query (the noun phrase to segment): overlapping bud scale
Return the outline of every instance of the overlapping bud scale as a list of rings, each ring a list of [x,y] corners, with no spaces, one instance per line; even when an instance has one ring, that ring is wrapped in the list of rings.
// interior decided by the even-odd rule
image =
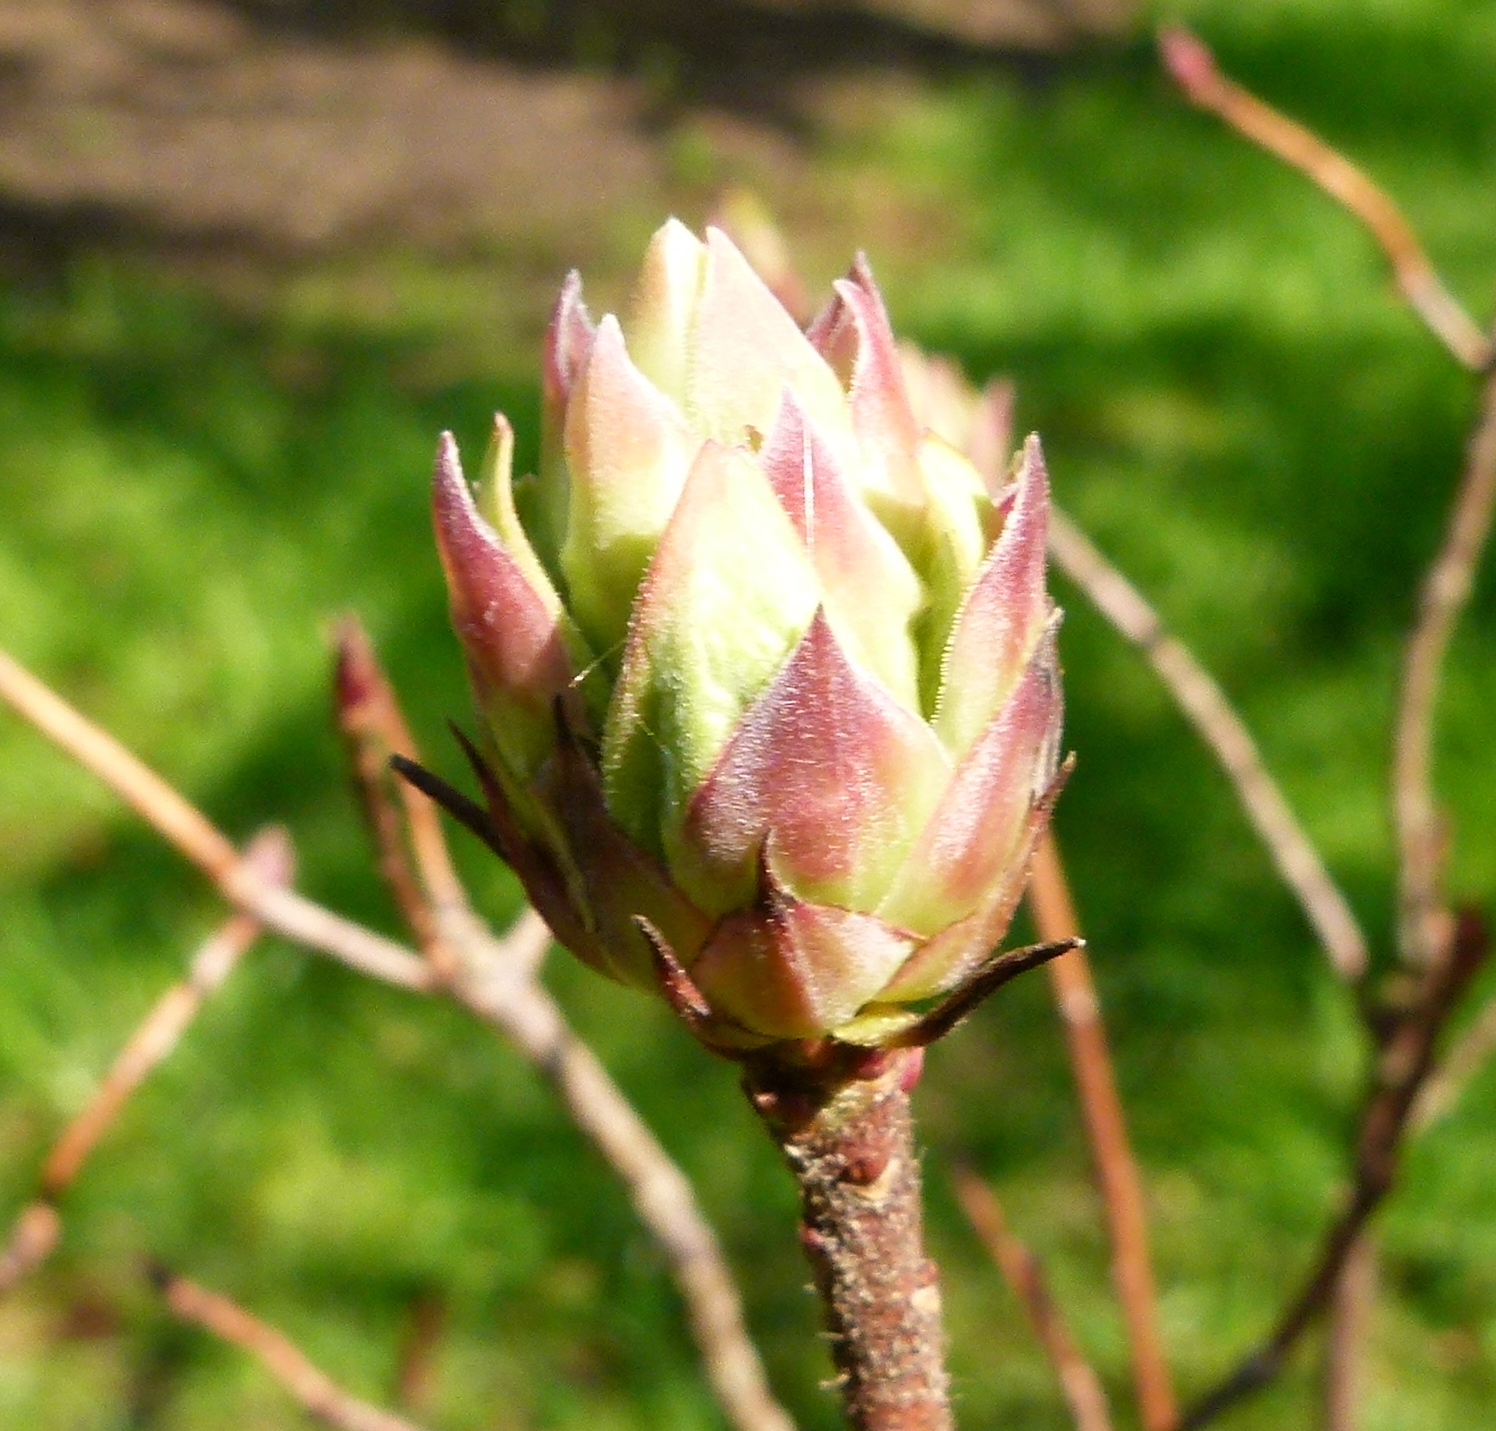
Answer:
[[[510,428],[499,418],[474,500],[447,437],[434,474],[437,539],[480,713],[485,792],[499,845],[562,941],[605,973],[647,987],[656,979],[642,918],[690,973],[724,1046],[823,1037],[876,1044],[914,1020],[910,1006],[956,989],[986,962],[1006,931],[1057,787],[1061,702],[1053,609],[1044,587],[1048,489],[1037,439],[1028,440],[1007,482],[992,482],[915,417],[880,294],[861,259],[803,333],[723,234],[709,229],[704,243],[672,220],[652,240],[627,320],[589,321],[575,275],[562,291],[546,345],[544,450],[538,479],[513,480]]]

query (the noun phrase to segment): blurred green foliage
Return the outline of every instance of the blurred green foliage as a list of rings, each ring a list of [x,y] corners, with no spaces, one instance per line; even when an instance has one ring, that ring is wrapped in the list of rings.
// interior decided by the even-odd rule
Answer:
[[[1473,385],[1398,304],[1368,239],[1319,193],[1172,96],[1144,39],[1025,79],[1005,67],[908,92],[889,119],[817,152],[825,185],[939,217],[938,232],[871,253],[899,327],[968,367],[1018,378],[1021,424],[1043,432],[1059,497],[1221,676],[1387,960],[1391,893],[1384,773],[1396,666],[1417,580],[1436,542],[1473,406]],[[172,1325],[143,1289],[141,1259],[157,1255],[281,1325],[323,1366],[360,1393],[387,1400],[416,1308],[436,1298],[443,1321],[425,1423],[444,1428],[717,1427],[668,1278],[621,1192],[519,1059],[454,1010],[378,988],[284,945],[259,946],[120,1121],[66,1202],[66,1241],[48,1269],[0,1308],[0,1428],[182,1429],[301,1425],[282,1392],[240,1356]],[[0,641],[164,771],[238,838],[271,819],[294,831],[308,893],[389,929],[328,721],[326,620],[351,607],[370,624],[433,764],[457,771],[442,722],[467,704],[426,524],[424,471],[439,427],[476,446],[494,406],[508,412],[534,460],[534,339],[461,326],[417,259],[382,316],[293,303],[251,320],[104,254],[76,261],[61,281],[16,281],[0,304]],[[1354,1018],[1219,774],[1143,664],[1060,582],[1075,776],[1059,815],[1150,1193],[1165,1339],[1183,1392],[1200,1391],[1258,1336],[1305,1265],[1339,1186],[1365,1061]],[[0,721],[0,1220],[22,1205],[49,1142],[220,910],[192,873],[18,722]],[[1049,1371],[952,1203],[944,1155],[963,1150],[995,1181],[1129,1424],[1125,1355],[1073,1094],[1043,978],[1006,993],[934,1055],[921,1093],[935,1253],[946,1269],[959,1414],[968,1431],[1065,1425]],[[1184,4],[1232,73],[1340,144],[1398,196],[1457,292],[1481,315],[1496,295],[1496,9],[1444,0],[1397,0],[1349,7],[1308,0]],[[697,1184],[728,1245],[776,1386],[806,1429],[837,1422],[793,1227],[793,1192],[722,1066],[710,1065],[658,1009],[554,957],[548,981]],[[1476,1427],[1496,1404],[1496,1079],[1488,1073],[1411,1157],[1386,1219],[1383,1290],[1371,1336],[1366,1431]],[[1496,881],[1496,598],[1487,578],[1458,637],[1440,713],[1439,782],[1454,828],[1453,887],[1489,909]],[[1313,1424],[1311,1357],[1230,1426]],[[509,876],[456,837],[477,898],[499,919],[516,907]]]

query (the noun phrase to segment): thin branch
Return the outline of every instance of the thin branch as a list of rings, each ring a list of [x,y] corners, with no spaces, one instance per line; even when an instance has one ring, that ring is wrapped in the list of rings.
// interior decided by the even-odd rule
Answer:
[[[1139,1172],[1131,1149],[1095,988],[1084,950],[1079,947],[1051,962],[1049,969],[1056,1002],[1061,1015],[1104,1206],[1112,1252],[1112,1275],[1126,1327],[1141,1418],[1147,1431],[1171,1431],[1177,1419],[1177,1406],[1157,1327],[1156,1294],[1149,1252],[1145,1201]],[[1052,940],[1079,938],[1080,928],[1052,831],[1044,836],[1036,850],[1027,898],[1041,939]]]
[[[1324,1367],[1324,1431],[1355,1431],[1360,1406],[1366,1329],[1374,1306],[1377,1283],[1377,1243],[1373,1229],[1364,1229],[1350,1250],[1331,1297]]]
[[[5,652],[0,649],[0,697],[87,770],[96,775],[160,833],[164,839],[221,886],[239,869],[240,857],[234,845],[195,808],[111,736],[85,718]]]
[[[1399,933],[1402,956],[1416,966],[1425,966],[1446,935],[1448,920],[1439,892],[1442,838],[1433,792],[1432,757],[1434,715],[1446,655],[1455,626],[1470,597],[1479,564],[1489,540],[1496,497],[1496,376],[1495,372],[1484,384],[1478,418],[1468,445],[1466,461],[1444,540],[1421,586],[1416,623],[1404,657],[1393,749],[1393,804],[1399,860]]]
[[[402,1406],[418,1410],[428,1403],[435,1382],[449,1311],[445,1298],[433,1288],[416,1294],[410,1302],[405,1329],[401,1340],[395,1381],[397,1402]]]
[[[688,1181],[597,1060],[575,1035],[536,975],[553,936],[539,915],[528,908],[501,941],[472,912],[450,856],[435,803],[404,780],[400,782],[409,839],[424,892],[436,963],[450,970],[452,996],[511,1040],[561,1098],[575,1122],[624,1181],[636,1211],[665,1252],[714,1394],[738,1431],[791,1431],[791,1421],[774,1399],[744,1322],[741,1300],[716,1235],[702,1213]],[[361,629],[345,625],[338,671],[345,706],[350,685],[358,687],[365,731],[385,752],[418,762],[419,755],[393,689]]]
[[[557,1006],[532,973],[551,936],[540,918],[528,910],[504,940],[497,940],[464,908],[441,909],[442,935],[458,951],[460,972],[449,992],[459,1003],[508,1035],[561,1096],[575,1121],[620,1175],[640,1216],[659,1241],[679,1287],[714,1390],[738,1431],[791,1431],[792,1423],[773,1398],[743,1321],[740,1299],[718,1243],[685,1178],[585,1045],[571,1032]],[[377,979],[415,992],[434,993],[443,987],[429,960],[286,889],[271,885],[243,863],[234,847],[203,815],[113,738],[93,725],[0,651],[0,696],[124,799],[170,843],[206,872],[233,903],[279,935]]]
[[[335,714],[344,742],[352,779],[374,847],[377,872],[390,891],[402,919],[417,944],[442,977],[450,977],[445,947],[440,942],[429,899],[417,876],[405,839],[409,823],[397,805],[388,763],[391,753],[409,755],[411,742],[361,624],[351,615],[340,622],[335,634]]]
[[[597,1060],[576,1036],[536,975],[553,936],[539,915],[528,908],[501,941],[472,912],[450,856],[435,803],[404,780],[400,781],[409,839],[423,891],[433,963],[448,970],[453,997],[507,1036],[561,1097],[571,1116],[624,1181],[636,1211],[664,1250],[715,1396],[738,1431],[790,1431],[791,1422],[772,1396],[760,1361],[745,1326],[741,1300],[716,1235],[702,1213],[688,1181]],[[351,686],[359,691],[366,741],[376,741],[384,752],[418,762],[419,753],[377,655],[360,628],[345,626],[338,671],[344,706]]]
[[[7,1293],[49,1257],[57,1245],[61,1232],[61,1217],[51,1201],[39,1198],[24,1207],[13,1225],[10,1239],[0,1253],[0,1295]]]
[[[1186,96],[1310,177],[1365,225],[1385,252],[1404,297],[1428,327],[1464,367],[1489,372],[1445,538],[1420,588],[1417,618],[1405,652],[1393,740],[1392,797],[1397,853],[1399,953],[1422,975],[1417,1004],[1390,1024],[1383,1063],[1383,1086],[1371,1100],[1363,1121],[1355,1187],[1344,1216],[1331,1232],[1315,1274],[1263,1349],[1188,1417],[1184,1426],[1203,1425],[1215,1412],[1269,1380],[1298,1336],[1328,1301],[1332,1313],[1326,1360],[1326,1424],[1330,1431],[1348,1431],[1354,1422],[1360,1335],[1374,1286],[1375,1245],[1364,1224],[1389,1190],[1401,1141],[1441,1116],[1496,1042],[1496,1004],[1479,1016],[1437,1073],[1433,1066],[1433,1042],[1457,999],[1473,958],[1461,945],[1485,944],[1451,913],[1440,890],[1445,837],[1435,799],[1432,772],[1434,715],[1450,639],[1470,595],[1491,528],[1496,492],[1496,349],[1442,283],[1405,217],[1386,193],[1336,151],[1220,74],[1208,49],[1189,32],[1177,28],[1160,34],[1162,59]]]
[[[335,680],[339,723],[346,737],[351,769],[375,843],[378,866],[412,935],[443,982],[456,978],[458,953],[451,945],[454,934],[470,957],[506,964],[511,974],[536,974],[550,940],[496,939],[472,910],[451,857],[437,804],[408,780],[392,778],[391,756],[417,762],[419,753],[394,690],[361,623],[349,615],[338,629]],[[526,961],[522,970],[513,963],[518,958]]]
[[[691,1327],[719,1401],[740,1431],[791,1431],[793,1423],[769,1392],[761,1364],[744,1326],[741,1299],[715,1234],[701,1211],[688,1181],[586,1045],[575,1036],[555,1002],[537,981],[505,976],[502,965],[487,964],[488,976],[469,977],[456,990],[459,999],[477,1014],[504,1032],[560,1096],[574,1121],[624,1181],[637,1213],[662,1247],[685,1302]],[[549,941],[549,930],[532,914],[525,924],[537,940]]]
[[[192,959],[185,977],[162,995],[124,1045],[90,1102],[67,1126],[51,1148],[39,1178],[40,1196],[19,1214],[5,1252],[0,1257],[0,1295],[9,1290],[51,1255],[61,1232],[56,1206],[103,1135],[150,1072],[169,1056],[207,998],[218,989],[263,930],[251,915],[236,913],[203,944]],[[294,855],[288,835],[278,827],[269,827],[252,838],[243,858],[259,877],[277,886],[293,878]]]
[[[256,918],[267,929],[304,946],[328,954],[358,971],[404,988],[428,991],[435,981],[430,967],[410,950],[264,879],[241,859],[232,842],[180,794],[108,733],[95,726],[4,652],[0,650],[0,697],[69,755],[118,794],[173,847],[206,874],[233,905]]]
[[[1390,262],[1397,285],[1416,314],[1463,366],[1481,372],[1493,362],[1493,346],[1441,281],[1412,228],[1393,200],[1356,166],[1314,134],[1221,74],[1208,47],[1185,28],[1164,28],[1158,38],[1163,65],[1190,102],[1217,115],[1239,133],[1306,175],[1365,226]]]
[[[1401,1151],[1417,1095],[1433,1067],[1437,1037],[1487,954],[1489,939],[1483,920],[1468,910],[1457,918],[1454,934],[1424,978],[1413,1006],[1394,1024],[1381,1055],[1376,1080],[1360,1122],[1354,1164],[1354,1183],[1345,1207],[1328,1232],[1313,1269],[1264,1344],[1190,1410],[1179,1423],[1179,1431],[1197,1431],[1229,1407],[1261,1390],[1275,1377],[1298,1341],[1322,1314],[1334,1294],[1368,1222],[1392,1188]]]
[[[394,691],[361,624],[351,616],[343,623],[339,648],[339,677],[357,687],[346,692],[351,697],[356,695],[363,729],[382,745],[387,764],[389,754],[399,754],[415,760],[419,753]],[[438,907],[467,904],[467,898],[448,850],[438,806],[404,781],[393,782],[407,823],[407,834],[426,897]]]
[[[1417,623],[1405,657],[1394,745],[1393,800],[1399,859],[1399,944],[1403,957],[1416,966],[1426,965],[1448,934],[1449,917],[1438,896],[1441,837],[1431,778],[1433,713],[1450,636],[1467,599],[1489,535],[1496,492],[1496,376],[1487,382],[1462,481],[1445,541],[1422,586]],[[1496,361],[1496,347],[1444,287],[1405,217],[1386,193],[1330,146],[1222,75],[1206,45],[1184,29],[1167,29],[1159,37],[1165,66],[1190,101],[1215,113],[1241,133],[1302,171],[1363,223],[1384,250],[1400,288],[1412,308],[1465,367],[1486,372]]]
[[[1265,765],[1254,740],[1218,684],[1176,637],[1169,633],[1152,607],[1064,513],[1056,510],[1051,513],[1049,549],[1057,565],[1080,588],[1117,631],[1142,651],[1185,715],[1217,759],[1285,883],[1293,893],[1337,974],[1348,982],[1358,981],[1368,964],[1367,941],[1351,909]]]
[[[1098,1376],[1079,1349],[1045,1283],[1040,1263],[1023,1243],[1009,1228],[1000,1201],[985,1182],[971,1170],[958,1166],[952,1169],[955,1190],[967,1217],[1027,1315],[1032,1330],[1051,1363],[1077,1431],[1111,1431],[1111,1416],[1106,1394]]]
[[[222,1295],[214,1293],[185,1278],[159,1269],[152,1276],[169,1310],[182,1321],[204,1329],[220,1339],[253,1355],[313,1418],[336,1431],[420,1431],[414,1423],[360,1400],[341,1388],[307,1358],[286,1335],[258,1319]]]
[[[1496,1051],[1496,998],[1492,998],[1481,1010],[1458,1037],[1419,1091],[1410,1118],[1414,1131],[1422,1133],[1449,1113],[1469,1084]]]
[[[410,949],[339,915],[290,890],[263,889],[254,884],[236,893],[236,901],[262,921],[268,929],[304,947],[330,956],[354,971],[419,994],[433,992],[439,982],[427,961]]]
[[[262,931],[259,921],[241,912],[231,917],[196,953],[183,980],[166,990],[126,1043],[89,1104],[62,1133],[46,1161],[41,1178],[43,1192],[55,1202],[71,1184],[94,1147],[140,1084],[174,1049],[208,997],[219,988]],[[251,839],[243,857],[261,879],[284,886],[294,878],[294,855],[288,834],[280,827],[269,827]]]

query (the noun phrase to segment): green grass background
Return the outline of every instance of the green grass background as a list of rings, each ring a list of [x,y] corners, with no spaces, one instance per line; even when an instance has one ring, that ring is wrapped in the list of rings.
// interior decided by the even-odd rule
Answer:
[[[1387,960],[1392,891],[1384,774],[1399,647],[1459,464],[1475,388],[1396,301],[1369,240],[1319,193],[1175,99],[1139,39],[1024,80],[1008,69],[905,88],[880,118],[820,138],[818,181],[851,204],[925,217],[871,255],[902,331],[1020,384],[1020,423],[1043,432],[1059,497],[1223,679]],[[104,250],[44,279],[16,277],[0,299],[0,641],[162,770],[238,838],[272,819],[295,832],[306,891],[359,918],[395,927],[369,866],[328,719],[326,621],[352,608],[371,626],[434,765],[456,770],[442,722],[468,708],[424,512],[432,435],[446,425],[475,446],[493,407],[508,411],[534,459],[536,332],[486,327],[481,286],[504,284],[501,261],[450,279],[416,254],[388,259],[380,317],[340,299],[337,275],[303,275],[252,316]],[[350,1388],[386,1400],[415,1305],[435,1297],[444,1311],[434,1384],[419,1417],[432,1428],[717,1427],[672,1287],[617,1186],[518,1057],[454,1010],[382,989],[283,945],[260,945],[115,1127],[65,1204],[66,1239],[49,1268],[0,1308],[0,1428],[292,1428],[302,1416],[254,1365],[165,1318],[142,1284],[141,1259],[156,1255],[277,1322]],[[1340,1186],[1365,1057],[1351,1012],[1220,776],[1148,671],[1060,581],[1075,775],[1059,814],[1150,1196],[1164,1338],[1183,1393],[1199,1391],[1251,1344],[1304,1267]],[[221,910],[190,870],[19,722],[0,716],[0,1222],[25,1202],[44,1150]],[[959,1415],[968,1431],[1065,1426],[1049,1370],[952,1203],[946,1158],[965,1151],[1004,1196],[1130,1427],[1126,1357],[1068,1074],[1042,977],[1009,991],[933,1055],[921,1093],[934,1251],[945,1269]],[[1232,72],[1345,148],[1400,198],[1456,292],[1481,316],[1496,296],[1496,7],[1445,0],[1200,0],[1171,12],[1195,21]],[[661,1011],[556,957],[547,981],[693,1178],[728,1247],[776,1387],[806,1429],[837,1424],[784,1175],[722,1065],[710,1064]],[[1496,1421],[1496,1079],[1488,1073],[1412,1156],[1384,1221],[1383,1287],[1370,1339],[1365,1431],[1463,1431]],[[1455,832],[1451,885],[1488,909],[1496,882],[1496,603],[1487,577],[1455,644],[1440,713],[1438,781]],[[1301,1357],[1279,1386],[1224,1425],[1267,1429],[1316,1424],[1313,1357]],[[477,899],[499,919],[516,905],[510,878],[457,836]],[[725,172],[684,142],[681,183],[701,207]],[[661,215],[620,214],[614,292],[632,247]]]

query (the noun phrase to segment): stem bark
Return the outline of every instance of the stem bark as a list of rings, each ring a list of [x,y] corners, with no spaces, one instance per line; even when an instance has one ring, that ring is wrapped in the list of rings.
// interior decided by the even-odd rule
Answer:
[[[920,1052],[902,1051],[864,1058],[862,1067],[830,1073],[776,1063],[749,1066],[744,1087],[797,1180],[801,1201],[801,1236],[822,1302],[847,1422],[856,1431],[951,1431],[938,1273],[924,1254],[920,1181],[908,1097],[920,1070]]]

